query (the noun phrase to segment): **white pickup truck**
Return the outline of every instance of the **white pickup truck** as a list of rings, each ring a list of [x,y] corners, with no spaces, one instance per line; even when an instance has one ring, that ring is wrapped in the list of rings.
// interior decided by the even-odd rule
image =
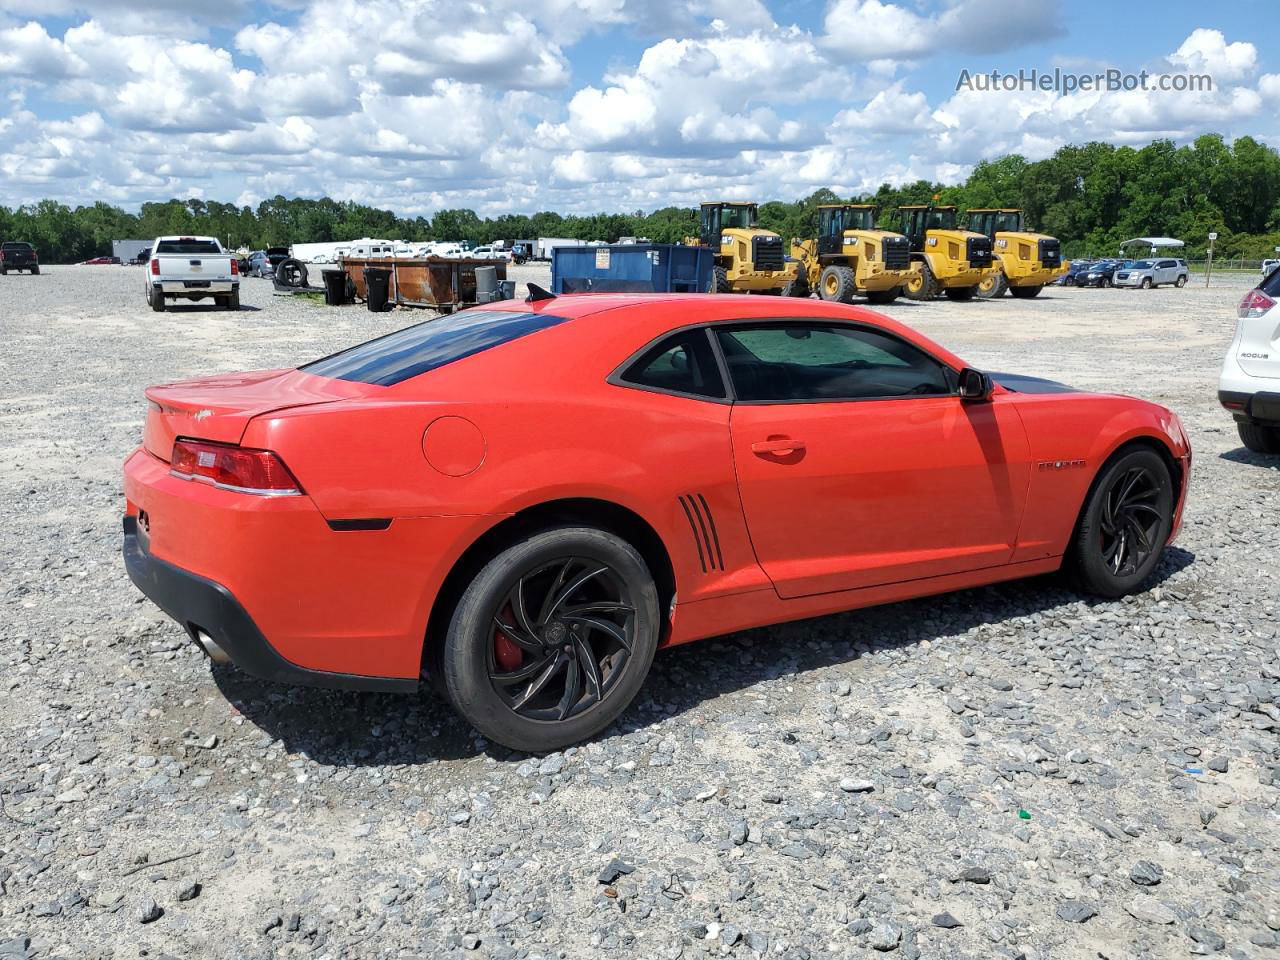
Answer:
[[[155,312],[165,311],[167,299],[199,300],[211,298],[225,309],[238,310],[240,282],[237,257],[227,253],[217,239],[212,237],[167,236],[156,238],[152,244],[146,283],[146,299]]]

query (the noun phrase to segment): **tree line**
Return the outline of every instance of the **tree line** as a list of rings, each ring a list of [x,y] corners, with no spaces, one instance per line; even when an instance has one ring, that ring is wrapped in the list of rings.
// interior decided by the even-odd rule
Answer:
[[[882,228],[897,229],[898,205],[937,201],[961,207],[1022,207],[1030,227],[1062,239],[1066,256],[1113,255],[1122,240],[1145,235],[1171,236],[1186,241],[1188,258],[1203,256],[1209,232],[1216,232],[1215,256],[1262,260],[1280,245],[1280,152],[1247,136],[1230,143],[1213,133],[1182,147],[1161,139],[1139,148],[1096,142],[1062,147],[1049,157],[1032,163],[1018,154],[980,163],[963,184],[946,186],[923,180],[900,186],[883,185],[873,193],[844,198],[825,188],[801,199],[760,202],[760,224],[788,238],[815,235],[819,204],[846,201],[878,203]],[[368,237],[411,241],[466,241],[473,244],[548,236],[612,242],[623,236],[640,236],[669,244],[697,234],[697,208],[672,206],[648,212],[566,216],[553,212],[483,218],[470,209],[443,209],[431,217],[401,218],[393,212],[356,203],[277,196],[252,207],[194,199],[147,203],[135,214],[101,202],[73,208],[50,199],[12,209],[0,205],[0,239],[31,241],[47,262],[71,262],[110,254],[112,239],[147,239],[166,234],[213,234],[232,246],[254,249],[304,242],[340,241]]]

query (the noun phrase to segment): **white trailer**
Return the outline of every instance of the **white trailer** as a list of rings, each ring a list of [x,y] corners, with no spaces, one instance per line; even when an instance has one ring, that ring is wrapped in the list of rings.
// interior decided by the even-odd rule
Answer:
[[[306,263],[319,264],[334,263],[344,255],[356,257],[370,257],[391,256],[401,249],[406,252],[411,248],[403,241],[392,241],[365,237],[349,241],[294,244],[291,249],[291,256]]]
[[[564,238],[538,238],[534,251],[534,259],[549,261],[552,257],[552,251],[558,246],[578,246],[583,245],[581,241]]]

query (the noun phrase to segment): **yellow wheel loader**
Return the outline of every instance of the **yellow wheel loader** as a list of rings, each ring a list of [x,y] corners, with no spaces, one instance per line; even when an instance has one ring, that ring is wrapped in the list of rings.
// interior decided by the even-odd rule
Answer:
[[[791,257],[800,264],[796,280],[784,293],[796,296],[806,296],[815,291],[822,300],[850,303],[856,293],[862,293],[873,304],[890,303],[901,294],[904,286],[919,275],[919,267],[911,261],[910,243],[906,236],[876,228],[876,206],[867,204],[841,204],[818,206],[818,236],[811,240],[792,239]]]
[[[700,237],[687,239],[686,244],[706,246],[715,251],[715,265],[708,293],[753,293],[779,295],[797,276],[797,265],[786,257],[782,238],[777,234],[757,226],[757,203],[702,203],[700,210]]]
[[[1016,298],[1032,298],[1039,294],[1042,288],[1067,272],[1070,264],[1062,260],[1060,243],[1057,238],[1024,230],[1023,211],[1013,208],[984,208],[968,210],[968,228],[986,236],[994,243],[993,252],[1000,273],[979,285],[978,296],[984,298],[1002,297],[1006,289]]]
[[[931,300],[942,294],[953,300],[971,300],[976,296],[980,285],[999,271],[993,264],[992,241],[984,235],[957,227],[956,206],[906,205],[900,207],[902,232],[910,242],[913,261],[919,265],[919,274],[904,284],[904,294],[910,299]]]

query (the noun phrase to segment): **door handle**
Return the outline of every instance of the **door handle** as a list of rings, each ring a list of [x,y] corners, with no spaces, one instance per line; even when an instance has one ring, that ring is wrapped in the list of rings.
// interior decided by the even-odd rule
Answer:
[[[750,445],[752,452],[758,454],[784,454],[803,451],[806,445],[803,441],[785,438],[754,442]]]

